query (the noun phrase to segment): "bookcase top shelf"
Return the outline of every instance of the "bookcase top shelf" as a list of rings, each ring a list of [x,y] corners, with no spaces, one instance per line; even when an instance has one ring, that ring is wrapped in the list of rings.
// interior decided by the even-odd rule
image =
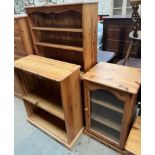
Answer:
[[[84,80],[92,82],[103,85],[109,87],[117,89],[128,93],[136,94],[138,91],[140,86],[141,80],[141,73],[140,69],[124,66],[113,64],[102,62],[100,62],[86,73],[83,77]]]
[[[81,68],[79,67],[81,66],[73,64],[60,61],[47,58],[39,56],[34,55],[30,55],[15,61],[15,68],[17,68],[39,76],[44,77],[51,80],[59,82],[63,81],[66,78],[70,75],[75,71]]]
[[[56,4],[52,4],[37,6],[27,6],[25,7],[26,9],[31,8],[44,8],[42,7],[46,8],[50,7],[63,6],[76,5],[90,4],[94,3],[98,3],[98,0],[94,0],[94,1],[87,2],[83,2],[69,3]]]

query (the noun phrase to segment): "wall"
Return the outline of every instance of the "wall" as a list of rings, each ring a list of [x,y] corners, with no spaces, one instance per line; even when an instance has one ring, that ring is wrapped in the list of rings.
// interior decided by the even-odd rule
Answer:
[[[110,13],[110,1],[112,0],[97,0],[99,1],[98,8],[98,14],[101,15],[109,15]],[[15,9],[17,13],[24,13],[24,7],[22,6],[27,5],[29,4],[29,0],[19,0],[14,0]],[[75,2],[90,1],[94,1],[92,0],[49,0],[49,2],[60,3],[64,3],[62,2],[66,3]],[[45,4],[45,0],[34,0],[35,5],[43,5]],[[30,0],[31,1],[33,2],[33,0]]]

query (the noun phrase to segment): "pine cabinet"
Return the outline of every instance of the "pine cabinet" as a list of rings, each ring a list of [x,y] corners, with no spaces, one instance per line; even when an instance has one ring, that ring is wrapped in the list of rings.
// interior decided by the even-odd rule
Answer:
[[[124,147],[126,142],[132,121],[135,115],[137,103],[137,95],[140,85],[140,70],[138,69],[122,66],[117,65],[103,62],[98,64],[95,66],[83,76],[84,82],[85,109],[85,114],[86,126],[85,133],[94,138],[118,151],[124,151]]]

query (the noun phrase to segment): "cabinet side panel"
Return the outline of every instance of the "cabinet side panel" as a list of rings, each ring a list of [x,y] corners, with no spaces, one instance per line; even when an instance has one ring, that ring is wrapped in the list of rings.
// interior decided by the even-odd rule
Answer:
[[[21,85],[20,78],[16,70],[14,73],[14,92],[16,97],[22,98],[23,92],[22,86]]]
[[[89,70],[91,67],[95,65],[97,60],[96,61],[97,49],[97,17],[97,4],[84,4],[83,7],[83,17],[82,21],[83,27],[83,52],[84,70],[85,72]]]
[[[96,4],[92,5],[91,18],[92,16],[92,31],[91,29],[92,33],[91,36],[92,34],[91,48],[92,52],[91,50],[91,67],[95,66],[97,62],[97,39],[98,25],[97,27],[98,19],[98,6],[99,5]]]
[[[80,70],[78,70],[75,72],[61,83],[61,92],[63,104],[64,114],[65,114],[66,126],[67,131],[69,139],[69,144],[75,138],[78,133],[82,128],[83,126],[82,111],[81,96],[80,79]]]
[[[125,145],[129,132],[131,128],[132,122],[133,117],[134,119],[135,113],[136,108],[135,108],[137,101],[137,95],[132,95],[131,99],[126,102],[125,104],[123,116],[122,129],[120,140],[121,140],[120,144],[123,149],[124,149]]]
[[[32,37],[30,32],[30,28],[28,24],[28,19],[29,18],[25,17],[17,20],[20,20],[18,21],[21,35],[22,37],[22,39],[26,53],[26,55],[33,54],[34,50],[33,48]]]

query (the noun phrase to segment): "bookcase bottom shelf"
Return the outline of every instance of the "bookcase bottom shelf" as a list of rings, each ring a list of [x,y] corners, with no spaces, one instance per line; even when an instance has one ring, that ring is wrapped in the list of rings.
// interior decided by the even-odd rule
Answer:
[[[71,150],[72,146],[73,147],[77,140],[83,132],[84,128],[82,128],[74,139],[70,144],[68,142],[67,133],[57,127],[46,121],[46,120],[35,114],[31,115],[31,116],[27,118],[27,121],[36,127],[41,130],[46,134],[50,136],[51,138],[55,139],[55,140],[63,145],[70,150]]]
[[[68,142],[67,133],[62,129],[54,124],[53,124],[47,120],[47,119],[40,116],[36,114],[32,114],[31,116],[27,118],[28,121],[39,128],[48,132],[53,136],[51,137],[56,137],[56,138],[61,140],[62,141],[66,142],[66,143]]]

